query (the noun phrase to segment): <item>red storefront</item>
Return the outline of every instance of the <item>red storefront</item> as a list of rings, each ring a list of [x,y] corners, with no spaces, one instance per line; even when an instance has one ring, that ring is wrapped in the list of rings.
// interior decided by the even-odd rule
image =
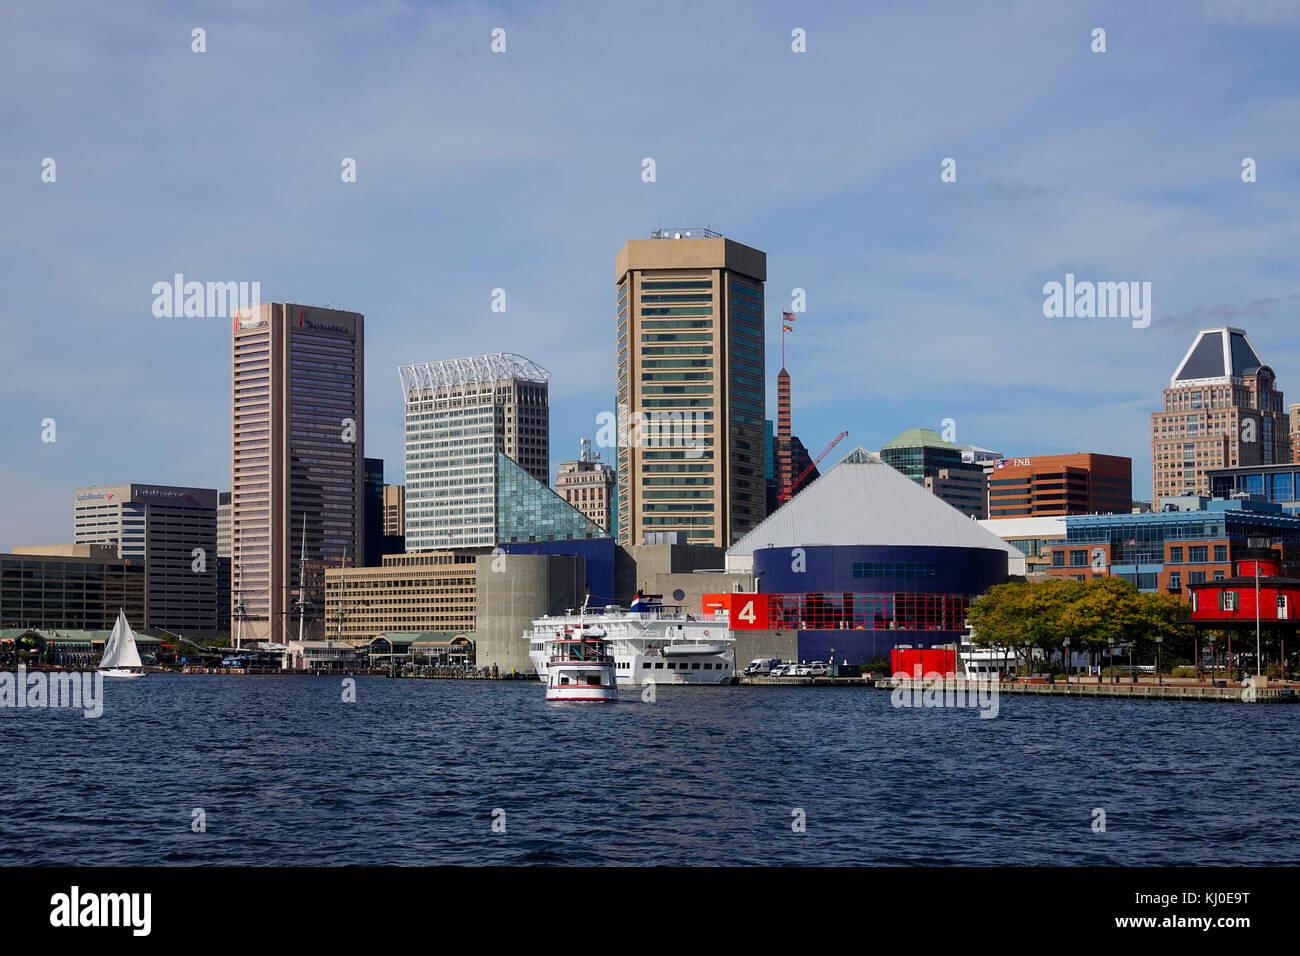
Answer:
[[[1272,551],[1243,551],[1236,561],[1236,575],[1226,579],[1189,585],[1192,623],[1200,630],[1227,631],[1229,655],[1234,640],[1239,650],[1253,655],[1257,619],[1263,635],[1261,653],[1263,662],[1276,661],[1285,656],[1287,638],[1293,638],[1300,615],[1300,579],[1282,576],[1282,563],[1277,553]]]
[[[1237,573],[1234,577],[1189,585],[1193,623],[1213,627],[1228,627],[1239,624],[1253,626],[1256,620],[1256,586],[1258,582],[1258,619],[1263,623],[1287,626],[1294,629],[1300,609],[1300,579],[1281,577],[1281,560],[1271,551],[1268,556],[1243,557],[1236,561]]]

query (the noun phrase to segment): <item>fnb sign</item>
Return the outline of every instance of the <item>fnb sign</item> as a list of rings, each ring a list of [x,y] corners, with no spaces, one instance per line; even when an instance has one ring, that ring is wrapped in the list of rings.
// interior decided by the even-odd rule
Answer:
[[[998,459],[995,466],[999,469],[1006,467],[1010,467],[1031,466],[1031,459],[1025,458],[1005,458],[1003,459]]]

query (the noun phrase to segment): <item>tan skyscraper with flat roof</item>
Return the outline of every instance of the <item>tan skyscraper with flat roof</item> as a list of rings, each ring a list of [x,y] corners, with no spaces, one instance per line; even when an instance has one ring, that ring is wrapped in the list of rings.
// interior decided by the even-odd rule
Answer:
[[[301,577],[310,611],[302,615],[304,636],[317,639],[324,635],[324,568],[356,563],[364,534],[364,441],[363,316],[359,313],[287,303],[266,303],[239,310],[233,322],[233,440],[230,529],[232,560],[232,635],[240,631],[239,596],[243,607],[242,640],[261,639],[282,642],[297,637],[299,617],[293,612]],[[304,539],[306,559],[300,562]]]
[[[618,371],[617,530],[620,544],[639,545],[649,533],[681,532],[688,542],[728,547],[766,517],[764,458],[764,311],[765,253],[706,230],[657,230],[649,240],[628,240],[616,255]]]

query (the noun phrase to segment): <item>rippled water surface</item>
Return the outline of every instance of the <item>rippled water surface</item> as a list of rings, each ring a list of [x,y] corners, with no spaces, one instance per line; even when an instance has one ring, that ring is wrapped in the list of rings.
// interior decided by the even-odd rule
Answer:
[[[98,720],[70,711],[1,710],[0,862],[7,864],[685,864],[1293,864],[1292,840],[1300,828],[1300,777],[1294,737],[1300,706],[1002,697],[997,719],[980,719],[976,710],[894,709],[887,692],[837,688],[660,688],[652,704],[630,689],[616,705],[546,704],[539,683],[357,679],[357,703],[342,703],[339,678],[150,676],[137,681],[107,681],[105,712]],[[193,808],[206,810],[207,832],[191,832]],[[504,810],[506,833],[492,832],[493,810]],[[1093,830],[1094,808],[1105,810],[1105,833]],[[791,830],[796,808],[806,816],[806,833]]]

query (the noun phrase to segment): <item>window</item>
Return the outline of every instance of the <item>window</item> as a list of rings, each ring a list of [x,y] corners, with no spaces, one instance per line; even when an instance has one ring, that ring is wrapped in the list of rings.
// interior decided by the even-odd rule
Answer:
[[[1170,574],[1169,579],[1169,587],[1172,589],[1177,589],[1181,590],[1181,572],[1175,572]]]
[[[1205,582],[1206,576],[1204,571],[1191,571],[1189,574],[1189,584],[1200,584]]]
[[[1086,567],[1088,564],[1088,555],[1086,550],[1070,550],[1070,567]]]
[[[1188,549],[1189,563],[1204,563],[1208,561],[1208,557],[1209,551],[1208,546],[1190,546]]]
[[[1183,563],[1183,548],[1180,546],[1176,546],[1169,549],[1169,559],[1171,563]]]
[[[1225,575],[1223,571],[1215,571],[1213,580],[1217,581],[1221,581],[1225,579]]]
[[[1053,567],[1065,567],[1065,552],[1061,550],[1054,550],[1052,553],[1052,563]]]
[[[1219,609],[1225,611],[1235,611],[1237,608],[1237,602],[1238,592],[1234,591],[1221,591],[1219,594]]]
[[[1213,549],[1214,558],[1212,559],[1216,562],[1227,562],[1227,545],[1215,545]]]

